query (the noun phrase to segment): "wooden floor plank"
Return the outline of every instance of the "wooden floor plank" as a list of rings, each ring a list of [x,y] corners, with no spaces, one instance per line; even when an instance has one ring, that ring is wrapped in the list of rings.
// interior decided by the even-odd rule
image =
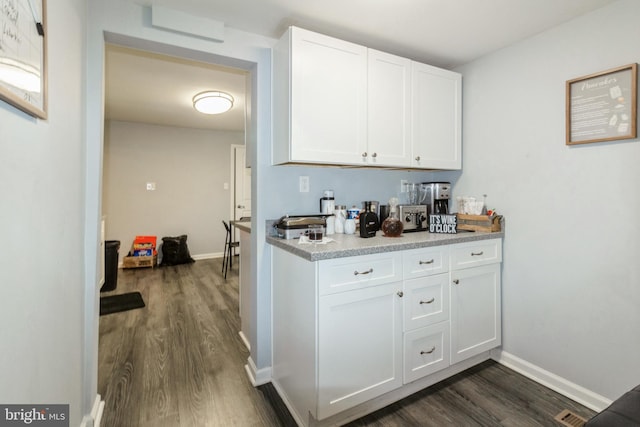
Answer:
[[[147,307],[100,317],[100,326],[98,390],[105,402],[102,427],[186,427],[219,426],[294,427],[295,423],[271,383],[255,388],[250,384],[244,369],[249,354],[239,334],[237,261],[225,280],[221,274],[221,258],[177,266],[120,270],[116,290],[102,293],[103,296],[140,291]],[[559,426],[552,418],[563,409],[567,408],[586,418],[592,417],[593,412],[499,364],[488,361],[349,424],[353,427],[368,426],[386,427],[509,426]]]

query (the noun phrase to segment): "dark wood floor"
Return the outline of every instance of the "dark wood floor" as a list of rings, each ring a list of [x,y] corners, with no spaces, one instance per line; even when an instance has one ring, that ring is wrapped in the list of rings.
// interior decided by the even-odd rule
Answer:
[[[225,281],[221,275],[221,259],[212,259],[179,266],[120,270],[116,291],[102,293],[103,296],[140,290],[147,306],[143,308],[100,317],[99,370],[99,392],[105,401],[102,427],[150,426],[156,427],[235,426],[295,426],[293,420],[270,384],[256,388],[252,387],[243,369],[249,354],[239,336],[237,262]],[[350,424],[351,426],[559,426],[552,418],[563,409],[570,409],[588,419],[594,413],[494,362],[487,362]]]

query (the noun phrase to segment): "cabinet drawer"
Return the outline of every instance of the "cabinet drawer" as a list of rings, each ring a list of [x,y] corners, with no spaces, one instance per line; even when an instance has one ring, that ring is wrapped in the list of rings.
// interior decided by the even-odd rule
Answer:
[[[403,300],[404,318],[404,327],[405,331],[411,330],[444,321],[449,319],[449,273],[443,273],[438,275],[424,277],[405,280],[404,285],[404,296]]]
[[[405,333],[404,338],[404,384],[408,383],[441,370],[449,366],[450,352],[449,345],[450,341],[449,322],[447,321]]]
[[[319,261],[319,294],[324,295],[394,282],[402,280],[402,259],[401,252],[389,252],[391,253],[376,254]]]
[[[441,273],[449,271],[449,250],[448,246],[438,246],[440,247],[408,250],[404,252],[403,259],[403,266],[404,278],[407,279]]]
[[[484,265],[494,263],[498,263],[502,261],[501,239],[493,239],[474,242],[464,243],[451,246],[451,266],[452,270],[456,270]]]

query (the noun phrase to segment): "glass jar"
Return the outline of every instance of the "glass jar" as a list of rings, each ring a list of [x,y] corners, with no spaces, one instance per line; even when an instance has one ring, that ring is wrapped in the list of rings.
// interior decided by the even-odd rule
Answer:
[[[403,229],[403,225],[402,221],[400,221],[397,209],[398,202],[396,197],[389,200],[390,210],[389,216],[384,220],[381,226],[382,231],[385,237],[398,237],[402,235]]]

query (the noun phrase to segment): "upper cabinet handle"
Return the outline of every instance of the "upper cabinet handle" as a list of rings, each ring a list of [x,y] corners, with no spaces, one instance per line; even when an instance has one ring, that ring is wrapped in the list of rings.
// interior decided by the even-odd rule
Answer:
[[[373,158],[376,158],[377,157],[377,153],[375,151],[372,155]]]
[[[363,152],[362,155],[362,157],[367,157],[368,153],[367,152]]]
[[[369,274],[373,272],[373,268],[368,269],[370,270],[364,271],[365,272],[354,271],[354,275],[364,275]]]
[[[421,157],[420,159],[420,156],[416,156],[415,159],[415,161],[420,161]]]
[[[483,251],[481,251],[477,253],[472,252],[471,255],[472,256],[479,256],[483,255]]]
[[[420,260],[419,263],[419,265],[428,264],[432,264],[434,263],[434,259],[430,259],[432,260],[424,261]]]

